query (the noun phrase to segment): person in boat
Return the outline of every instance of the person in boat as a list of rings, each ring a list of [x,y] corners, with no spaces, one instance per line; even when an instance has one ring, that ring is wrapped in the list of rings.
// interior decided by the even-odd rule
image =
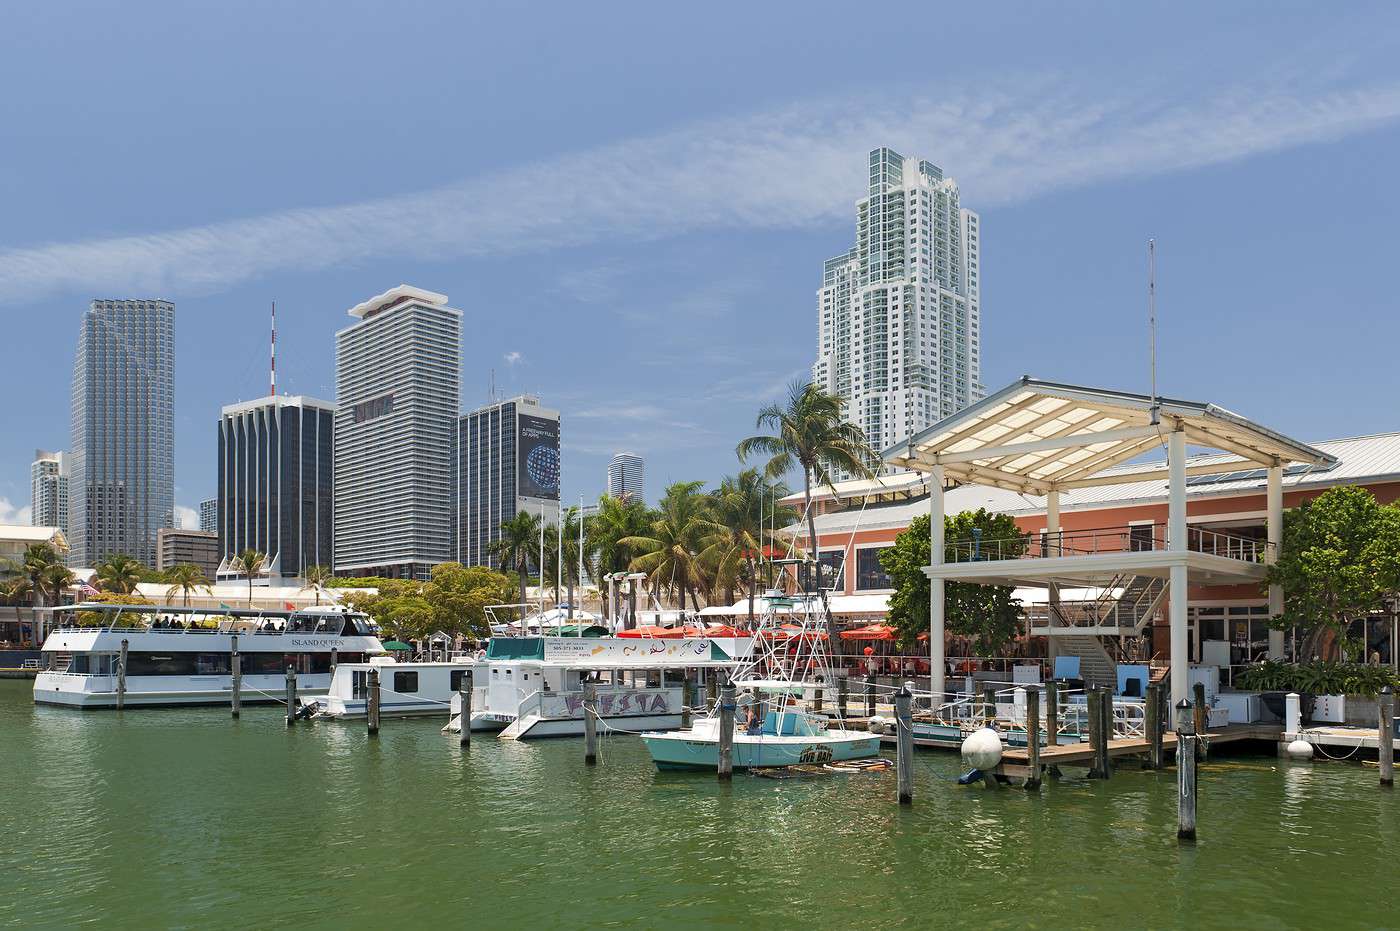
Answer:
[[[747,691],[739,698],[738,703],[743,709],[742,723],[745,733],[749,735],[756,735],[761,733],[763,723],[760,714],[761,704],[755,694]]]

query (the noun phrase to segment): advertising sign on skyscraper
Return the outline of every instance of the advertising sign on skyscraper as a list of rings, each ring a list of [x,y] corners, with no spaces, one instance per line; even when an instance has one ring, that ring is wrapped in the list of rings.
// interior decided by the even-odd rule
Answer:
[[[518,419],[517,453],[518,471],[518,492],[519,496],[553,500],[558,500],[560,492],[560,449],[558,421],[521,414]]]

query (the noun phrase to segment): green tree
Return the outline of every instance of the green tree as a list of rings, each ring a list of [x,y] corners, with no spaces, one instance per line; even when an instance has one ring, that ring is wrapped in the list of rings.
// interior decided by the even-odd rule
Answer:
[[[888,621],[898,630],[901,645],[911,646],[920,634],[929,631],[931,585],[923,570],[930,564],[930,517],[926,514],[915,517],[908,528],[897,536],[894,545],[881,552],[879,559],[894,589],[888,603]],[[1016,635],[1022,615],[1020,602],[1013,597],[1013,587],[948,581],[945,585],[945,631],[970,638],[978,655],[994,655]],[[979,534],[983,544],[995,540],[1005,559],[1023,554],[1030,538],[1019,530],[1012,517],[982,510],[968,511],[945,517],[945,561],[954,561],[955,546],[975,541]]]
[[[738,443],[737,452],[742,463],[754,456],[769,456],[765,472],[776,478],[800,467],[802,474],[808,545],[812,552],[809,558],[818,559],[818,543],[810,494],[813,483],[832,485],[831,471],[838,468],[866,478],[873,474],[869,464],[879,459],[859,427],[844,418],[842,399],[810,382],[796,381],[790,387],[786,405],[773,404],[760,409],[755,426],[770,429],[771,433],[752,436]],[[837,632],[829,610],[824,610],[830,641],[836,643]],[[824,609],[828,609],[826,590],[819,586]]]
[[[236,571],[245,574],[248,582],[248,606],[252,608],[254,583],[256,577],[263,569],[267,560],[266,554],[252,547],[241,550],[232,560],[231,567]]]
[[[96,576],[100,586],[104,591],[115,594],[129,595],[133,593],[147,571],[145,566],[129,555],[118,553],[110,556],[96,566]]]
[[[59,569],[66,573],[65,585],[71,582],[72,575],[67,570],[59,553],[48,542],[28,545],[19,560],[8,559],[0,564],[0,574],[10,580],[6,590],[7,596],[17,602],[26,596],[30,597],[33,628],[37,632],[37,611],[48,593],[52,593],[51,605],[57,605],[64,585],[53,587]]]
[[[315,604],[319,606],[322,595],[334,577],[334,573],[329,567],[322,565],[314,565],[305,568],[302,574],[303,585],[301,591],[312,590],[315,597]]]
[[[538,549],[541,530],[541,517],[522,510],[513,517],[500,525],[501,537],[491,544],[491,551],[502,566],[515,572],[518,578],[518,602],[523,605],[526,600],[526,587],[532,561],[538,562]]]
[[[783,542],[773,527],[789,525],[799,519],[796,510],[786,506],[776,506],[774,502],[790,493],[783,482],[771,481],[756,469],[750,468],[722,480],[720,486],[711,496],[711,516],[719,529],[707,536],[701,558],[709,565],[716,582],[731,589],[735,580],[747,583],[749,625],[753,625],[755,617],[755,601],[759,580],[758,561],[765,546]]]
[[[631,570],[646,573],[653,588],[662,585],[679,588],[679,607],[684,610],[688,593],[695,611],[699,611],[697,593],[706,587],[706,577],[699,556],[706,538],[724,529],[710,517],[708,497],[701,493],[704,483],[700,481],[672,483],[660,503],[658,516],[652,523],[648,534],[627,537],[617,542],[640,553],[630,563]]]
[[[1355,656],[1363,648],[1346,641],[1349,622],[1383,610],[1385,600],[1400,591],[1400,506],[1379,504],[1367,489],[1341,485],[1285,513],[1282,542],[1277,561],[1268,568],[1268,583],[1282,585],[1285,599],[1285,613],[1270,620],[1277,629],[1295,627],[1306,636],[1299,652],[1303,658],[1335,659],[1340,648]]]
[[[165,571],[163,581],[168,584],[166,599],[167,605],[176,594],[182,594],[184,607],[188,607],[191,594],[201,589],[210,592],[210,582],[201,568],[192,564],[178,564]]]
[[[432,607],[432,629],[423,633],[429,634],[439,630],[449,634],[478,638],[489,636],[489,621],[485,608],[505,602],[512,596],[512,581],[505,574],[480,566],[467,567],[457,563],[444,563],[433,567],[430,581],[423,586],[422,593]]]

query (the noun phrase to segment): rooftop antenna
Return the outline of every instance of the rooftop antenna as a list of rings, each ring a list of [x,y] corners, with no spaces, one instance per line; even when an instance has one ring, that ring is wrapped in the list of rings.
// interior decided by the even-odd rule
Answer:
[[[489,396],[489,403],[494,403],[496,399],[495,376],[495,372],[494,367],[490,369]]]
[[[271,307],[271,353],[270,376],[270,395],[275,398],[276,396],[276,381],[275,366],[276,344],[276,324],[275,301],[273,301]]]
[[[1160,407],[1157,390],[1156,363],[1155,264],[1155,239],[1149,239],[1148,244],[1149,272],[1149,285],[1148,289],[1150,344],[1150,368],[1151,390],[1150,424],[1154,426],[1159,425],[1160,415]]]

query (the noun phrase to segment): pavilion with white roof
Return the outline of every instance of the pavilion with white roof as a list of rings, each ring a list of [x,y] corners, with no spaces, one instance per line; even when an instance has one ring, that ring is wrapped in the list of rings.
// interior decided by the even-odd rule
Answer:
[[[927,474],[932,535],[930,640],[933,693],[945,693],[944,588],[946,580],[1048,587],[1053,601],[1057,586],[1096,585],[1127,575],[1163,578],[1169,603],[1172,703],[1189,698],[1187,591],[1192,580],[1212,584],[1261,583],[1281,541],[1283,469],[1294,464],[1329,466],[1335,457],[1215,405],[1043,381],[1027,376],[882,453],[885,462]],[[1104,545],[1102,530],[1091,539],[1062,534],[1059,525],[1060,495],[1067,490],[1123,483],[1122,471],[1113,468],[1166,447],[1166,460],[1133,469],[1133,480],[1165,479],[1168,485],[1168,522],[1165,536],[1137,537],[1127,527],[1117,538],[1126,545]],[[990,486],[1045,498],[1049,545],[1027,548],[1022,537],[1014,541],[979,541],[946,552],[944,537],[945,491],[949,482]],[[1242,459],[1267,470],[1267,543],[1212,533],[1207,545],[1187,533],[1186,504],[1187,477],[1239,471]],[[1187,462],[1187,445],[1235,455]],[[1269,611],[1272,616],[1282,612],[1282,589],[1269,586]],[[1269,655],[1282,657],[1284,644],[1281,631],[1270,632]]]

